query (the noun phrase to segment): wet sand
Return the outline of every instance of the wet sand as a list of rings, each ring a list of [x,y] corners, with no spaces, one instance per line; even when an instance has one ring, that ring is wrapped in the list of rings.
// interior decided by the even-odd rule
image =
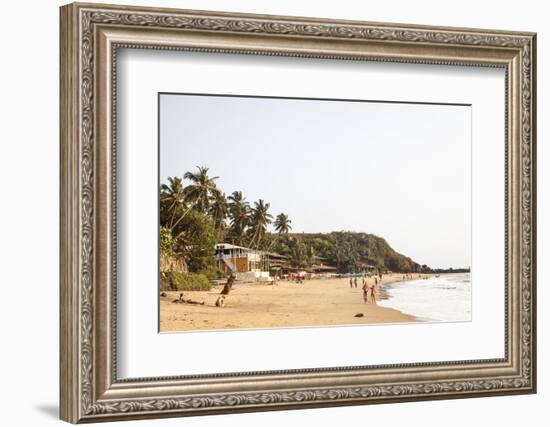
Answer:
[[[362,282],[358,277],[358,288],[350,288],[348,277],[339,279],[323,279],[305,280],[302,284],[286,281],[278,281],[276,285],[269,285],[264,283],[244,284],[235,284],[226,299],[226,307],[216,307],[215,302],[223,286],[213,287],[211,291],[201,292],[184,292],[184,298],[205,302],[205,305],[177,304],[171,302],[179,296],[179,292],[167,292],[167,297],[160,297],[160,332],[223,329],[294,327],[389,323],[404,323],[420,321],[414,317],[391,308],[381,307],[371,302],[365,303],[363,299]],[[389,283],[402,280],[402,274],[385,275],[377,290],[377,299],[385,298],[384,287]],[[374,278],[368,278],[369,285],[374,284]],[[354,317],[358,314],[364,314],[360,317]]]

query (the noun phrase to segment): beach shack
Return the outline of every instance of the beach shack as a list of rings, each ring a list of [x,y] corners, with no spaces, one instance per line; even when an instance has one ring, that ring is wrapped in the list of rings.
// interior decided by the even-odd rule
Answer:
[[[269,268],[269,255],[265,252],[253,249],[226,243],[217,244],[215,253],[219,270],[228,274],[235,274],[237,280],[246,281],[270,281]]]

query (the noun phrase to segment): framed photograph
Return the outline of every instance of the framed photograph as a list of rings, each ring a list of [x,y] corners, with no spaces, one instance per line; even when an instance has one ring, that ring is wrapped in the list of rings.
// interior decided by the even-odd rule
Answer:
[[[73,3],[61,8],[61,220],[60,347],[61,418],[71,423],[165,417],[529,393],[536,392],[536,218],[535,127],[536,38],[534,33],[454,28]]]

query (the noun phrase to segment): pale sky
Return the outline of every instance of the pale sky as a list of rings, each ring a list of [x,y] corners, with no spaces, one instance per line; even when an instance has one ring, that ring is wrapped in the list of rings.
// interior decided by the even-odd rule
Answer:
[[[160,179],[163,184],[169,175],[182,177],[186,171],[195,171],[198,165],[209,167],[211,176],[219,176],[218,185],[227,196],[239,189],[250,203],[261,198],[268,202],[273,217],[284,211],[292,221],[292,232],[354,231],[372,233],[385,238],[394,249],[420,263],[441,268],[470,266],[471,218],[471,106],[260,98],[162,94],[160,98]]]

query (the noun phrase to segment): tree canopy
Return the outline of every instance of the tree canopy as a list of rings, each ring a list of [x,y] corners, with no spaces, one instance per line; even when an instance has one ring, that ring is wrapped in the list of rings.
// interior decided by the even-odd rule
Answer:
[[[283,255],[292,267],[306,269],[322,263],[332,266],[342,273],[362,272],[368,269],[387,270],[398,272],[412,272],[429,270],[428,266],[421,266],[408,257],[394,251],[384,239],[376,235],[359,232],[339,231],[328,233],[291,233],[292,221],[286,213],[271,214],[270,203],[262,199],[250,203],[239,189],[227,196],[217,185],[218,176],[211,177],[208,167],[198,166],[196,171],[185,171],[183,178],[170,177],[160,187],[160,253],[183,259],[191,272],[202,273],[211,273],[217,269],[214,251],[216,243],[227,242]]]

